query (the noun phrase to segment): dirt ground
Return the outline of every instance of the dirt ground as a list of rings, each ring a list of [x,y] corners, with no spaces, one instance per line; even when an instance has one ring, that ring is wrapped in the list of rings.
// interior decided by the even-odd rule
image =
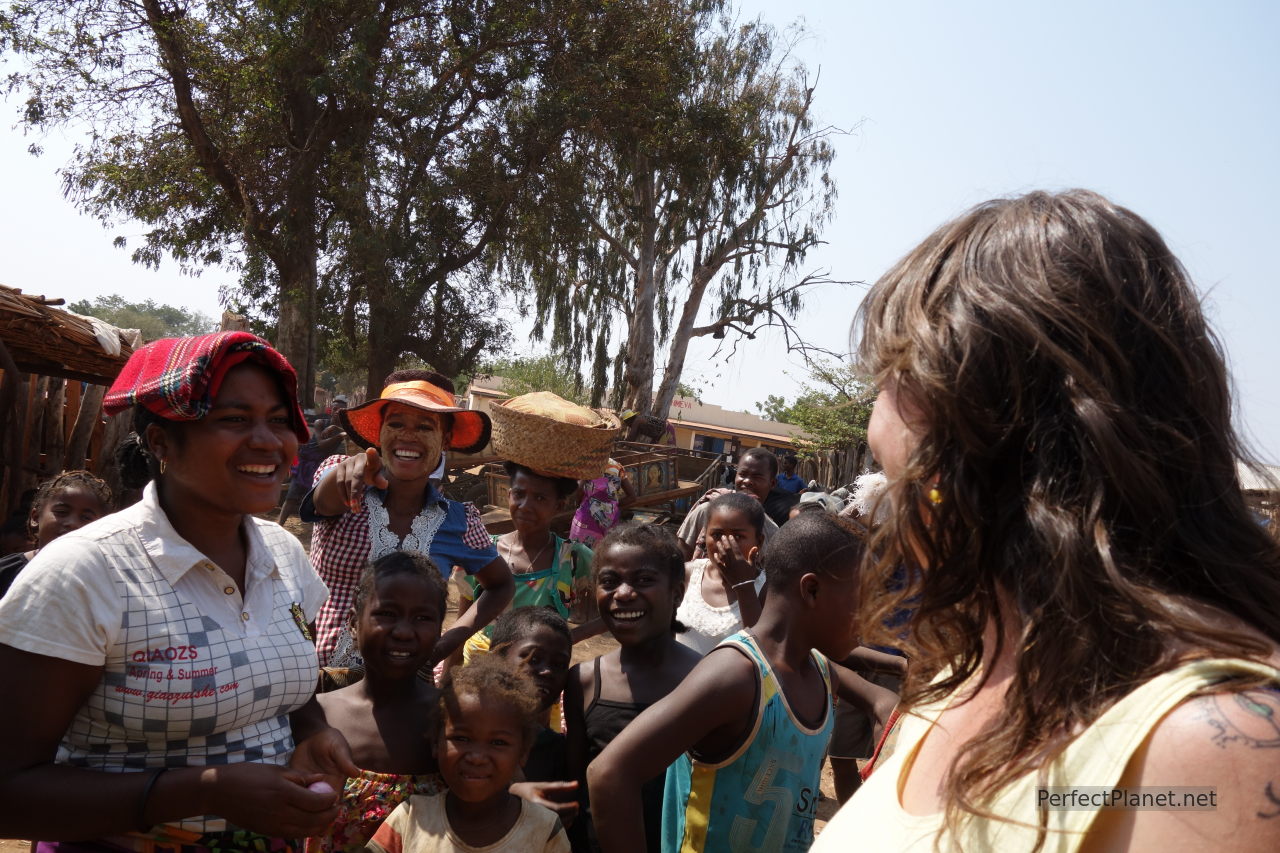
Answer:
[[[818,806],[815,833],[819,833],[837,810],[833,780],[829,765],[824,764],[821,780],[822,797]],[[603,635],[580,642],[574,648],[573,663],[589,660],[618,648],[616,643],[609,635]],[[310,548],[310,527],[293,518],[284,526],[298,536],[304,546]],[[30,842],[15,840],[0,840],[0,853],[26,853],[31,847]],[[446,627],[456,619],[457,598],[454,586],[449,584],[449,612],[446,618]]]

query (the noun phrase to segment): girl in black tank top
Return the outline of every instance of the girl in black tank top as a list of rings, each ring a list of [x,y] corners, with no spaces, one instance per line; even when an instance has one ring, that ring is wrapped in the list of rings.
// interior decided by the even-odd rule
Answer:
[[[580,664],[571,671],[565,697],[570,773],[579,780],[584,810],[569,832],[575,852],[599,851],[590,825],[586,767],[637,715],[672,691],[700,660],[699,654],[675,641],[675,633],[682,628],[673,617],[684,593],[684,558],[673,536],[660,528],[632,523],[615,528],[597,547],[593,568],[597,604],[604,623],[621,648],[594,660],[589,667]],[[644,783],[645,826],[649,851],[659,851],[664,775]]]

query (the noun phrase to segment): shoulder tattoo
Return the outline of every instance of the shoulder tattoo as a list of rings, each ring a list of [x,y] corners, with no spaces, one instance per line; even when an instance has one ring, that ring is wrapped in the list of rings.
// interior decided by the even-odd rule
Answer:
[[[1197,703],[1200,718],[1206,722],[1212,731],[1211,739],[1214,744],[1224,749],[1235,743],[1250,749],[1280,749],[1280,691],[1272,689],[1253,689],[1241,692],[1203,696]],[[1273,780],[1265,783],[1262,793],[1263,803],[1256,813],[1259,818],[1268,819],[1280,817],[1280,782]]]
[[[1253,749],[1280,748],[1280,691],[1260,689],[1253,689],[1236,693],[1207,695],[1197,702],[1201,716],[1213,731],[1212,743],[1224,748],[1235,742]]]

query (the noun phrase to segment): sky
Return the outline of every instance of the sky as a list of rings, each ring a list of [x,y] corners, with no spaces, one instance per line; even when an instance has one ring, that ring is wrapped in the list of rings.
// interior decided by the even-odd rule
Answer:
[[[1265,2],[1155,2],[1078,0],[1068,3],[823,0],[741,0],[742,17],[761,16],[782,29],[799,21],[806,31],[794,53],[817,78],[816,111],[821,121],[851,131],[838,139],[833,175],[839,189],[834,219],[824,232],[825,245],[810,253],[807,268],[827,270],[836,279],[872,282],[933,229],[982,200],[1043,188],[1086,187],[1100,192],[1150,220],[1186,265],[1205,299],[1207,314],[1225,344],[1236,389],[1237,423],[1263,461],[1280,464],[1280,379],[1274,347],[1280,328],[1280,289],[1272,251],[1280,223],[1280,56],[1273,39],[1280,30],[1280,4]],[[25,152],[32,139],[13,127],[20,104],[12,99],[0,107],[0,157],[8,203],[0,207],[0,283],[71,300],[113,293],[188,307],[218,316],[218,287],[232,280],[228,272],[211,269],[198,278],[181,276],[172,262],[153,272],[136,266],[110,242],[116,234],[137,238],[143,226],[122,222],[107,231],[63,199],[56,169],[68,159],[74,135],[43,138],[46,154],[36,159]],[[785,353],[780,336],[767,331],[741,346],[730,363],[700,340],[691,347],[685,381],[701,389],[703,401],[746,411],[770,394],[793,397],[806,376],[802,359]],[[809,341],[846,352],[851,321],[865,287],[828,287],[811,299],[799,323]]]

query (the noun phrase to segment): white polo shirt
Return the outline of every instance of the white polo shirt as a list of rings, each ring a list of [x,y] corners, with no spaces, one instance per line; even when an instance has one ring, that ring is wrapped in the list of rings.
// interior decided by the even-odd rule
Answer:
[[[59,538],[40,550],[0,603],[0,642],[25,651],[104,668],[101,681],[75,715],[58,748],[58,763],[110,771],[227,764],[250,761],[284,765],[294,746],[287,715],[313,695],[318,667],[314,643],[303,634],[304,625],[313,622],[328,593],[297,539],[276,524],[245,516],[248,550],[244,597],[229,576],[175,531],[159,505],[154,484],[149,484],[140,503]],[[208,817],[183,820],[179,827],[199,833],[228,829],[222,818]],[[40,697],[20,693],[13,701],[40,702]]]

